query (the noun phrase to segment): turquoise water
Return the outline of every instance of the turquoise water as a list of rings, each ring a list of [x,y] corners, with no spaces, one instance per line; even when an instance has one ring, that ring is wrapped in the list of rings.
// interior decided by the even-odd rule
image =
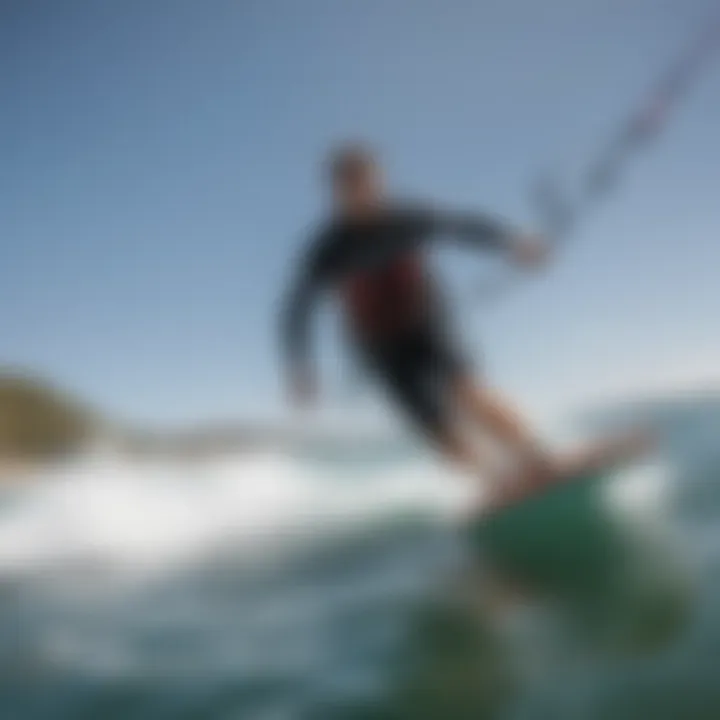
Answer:
[[[44,486],[7,496],[0,517],[0,717],[16,719],[145,718],[212,719],[463,719],[496,718],[512,720],[695,719],[720,717],[720,450],[720,404],[653,408],[667,438],[663,474],[676,482],[661,506],[663,538],[673,535],[673,562],[682,557],[683,607],[651,646],[616,643],[580,632],[563,604],[489,574],[482,558],[448,520],[445,476],[416,460],[369,463],[343,475],[341,457],[233,459],[192,470],[160,466],[129,469],[110,457],[59,470]],[[670,567],[670,556],[658,552],[656,563]],[[642,492],[632,502],[642,507],[651,503]],[[640,616],[656,606],[643,597]]]

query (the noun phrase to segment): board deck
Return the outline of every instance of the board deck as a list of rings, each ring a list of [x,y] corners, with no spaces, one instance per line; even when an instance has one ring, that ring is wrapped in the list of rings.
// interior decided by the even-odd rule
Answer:
[[[616,469],[635,461],[647,452],[651,446],[650,438],[646,433],[634,432],[599,440],[578,450],[557,458],[555,471],[551,477],[539,482],[520,482],[520,486],[483,508],[482,515],[487,516],[504,513],[519,504],[524,504],[549,492],[554,492],[562,486],[579,482],[586,482],[591,477],[599,478],[612,474]]]
[[[496,512],[477,518],[466,526],[466,536],[471,551],[493,575],[532,594],[555,596],[585,604],[606,596],[609,588],[618,586],[618,575],[625,566],[623,559],[628,550],[626,529],[605,500],[604,489],[613,476],[613,472],[598,471],[579,476]]]
[[[673,537],[664,535],[665,525],[645,515],[621,510],[609,500],[605,490],[617,476],[633,466],[632,458],[617,459],[611,466],[596,468],[570,478],[489,515],[478,516],[464,527],[468,548],[495,581],[521,591],[523,597],[550,598],[572,612],[572,616],[597,637],[622,646],[655,647],[674,637],[686,621],[693,596],[692,581],[681,554],[673,544]]]
[[[550,481],[506,498],[500,503],[483,508],[466,525],[471,543],[496,568],[507,574],[555,587],[568,583],[587,587],[614,570],[625,541],[624,532],[603,496],[604,488],[618,473],[631,466],[650,448],[644,437],[636,433],[601,440],[565,456],[558,465],[563,469]]]

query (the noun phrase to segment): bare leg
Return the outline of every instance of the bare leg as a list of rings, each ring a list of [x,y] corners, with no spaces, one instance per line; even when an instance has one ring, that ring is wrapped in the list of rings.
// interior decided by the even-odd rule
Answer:
[[[514,455],[520,460],[520,469],[502,482],[494,484],[491,505],[499,506],[512,499],[563,476],[567,476],[605,466],[611,462],[621,462],[641,455],[652,448],[652,437],[644,432],[625,433],[589,445],[576,452],[559,457],[551,456],[532,435],[528,427],[507,402],[496,393],[486,388],[475,385],[470,378],[464,378],[456,384],[456,403],[474,426],[487,430]]]
[[[497,393],[487,388],[476,385],[470,377],[464,377],[456,384],[456,399],[459,406],[474,424],[490,431],[494,437],[511,450],[532,463],[546,464],[549,456],[531,433],[527,425],[509,403]]]
[[[436,445],[445,458],[463,470],[469,471],[480,474],[484,468],[485,464],[474,446],[463,436],[458,427],[452,426],[443,430],[442,433],[433,438]]]
[[[493,462],[494,458],[489,454],[484,453],[482,449],[478,447],[478,443],[473,441],[461,431],[461,427],[456,424],[452,424],[433,437],[434,444],[442,455],[446,459],[462,472],[467,473],[478,480],[478,488],[488,488],[492,499],[503,497],[505,491],[501,482],[501,475],[498,471],[497,464]],[[477,496],[476,501],[482,499]]]

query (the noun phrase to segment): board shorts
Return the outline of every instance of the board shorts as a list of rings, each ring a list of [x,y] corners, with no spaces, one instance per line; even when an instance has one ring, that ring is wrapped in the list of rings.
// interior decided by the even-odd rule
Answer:
[[[429,323],[393,337],[364,344],[361,350],[370,369],[378,378],[392,399],[405,414],[414,427],[432,440],[440,442],[447,436],[452,418],[454,385],[468,373],[467,363],[454,340],[442,325]]]

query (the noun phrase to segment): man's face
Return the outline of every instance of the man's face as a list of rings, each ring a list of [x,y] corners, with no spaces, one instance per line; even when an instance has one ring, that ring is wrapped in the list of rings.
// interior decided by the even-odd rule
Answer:
[[[333,189],[334,202],[341,212],[350,215],[360,215],[372,211],[379,203],[383,194],[383,185],[381,172],[376,166],[370,163],[364,163],[348,168],[334,178]]]

